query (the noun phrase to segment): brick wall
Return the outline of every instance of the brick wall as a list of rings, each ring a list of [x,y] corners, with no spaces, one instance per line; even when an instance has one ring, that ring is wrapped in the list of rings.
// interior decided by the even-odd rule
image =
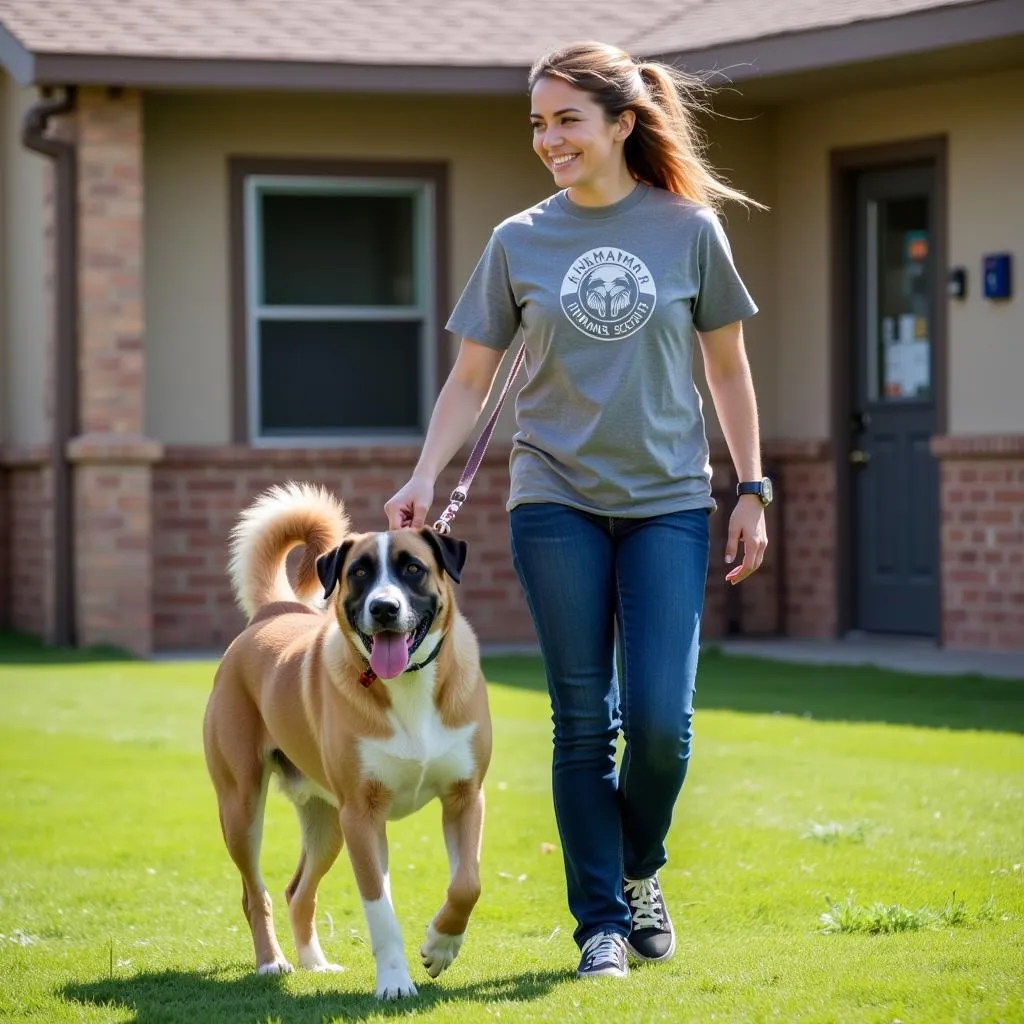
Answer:
[[[80,387],[81,433],[139,435],[143,430],[143,173],[142,104],[140,92],[129,90],[114,94],[102,89],[82,89],[78,99],[79,202]]]
[[[163,451],[156,442],[141,440],[129,441],[120,435],[87,435],[75,439],[69,446],[69,457],[75,466],[75,591],[77,639],[80,646],[111,643],[143,655],[153,652],[152,602],[152,498],[151,465]]]
[[[117,444],[94,437],[74,441],[70,451],[76,467],[78,625],[81,643],[116,642],[135,650],[222,650],[244,623],[233,601],[226,573],[228,535],[239,511],[263,489],[290,479],[318,482],[345,499],[356,530],[383,528],[382,500],[402,484],[418,452],[414,448],[261,450],[241,446],[161,448],[151,440]],[[769,550],[761,571],[736,589],[724,584],[724,544],[734,497],[734,477],[720,451],[714,456],[715,490],[720,509],[712,519],[712,547],[705,603],[704,636],[709,640],[737,630],[749,636],[786,630],[795,635],[830,636],[836,627],[831,466],[818,449],[789,446],[767,454],[766,464],[777,482],[778,499],[768,515]],[[490,451],[457,522],[457,533],[470,544],[470,555],[459,599],[485,643],[533,644],[533,629],[509,558],[507,530],[507,449]],[[28,466],[8,465],[12,582],[11,625],[46,636],[49,582],[45,459]],[[458,478],[453,468],[440,480],[433,511],[436,515]]]
[[[242,446],[170,448],[153,470],[154,562],[153,585],[154,641],[156,649],[222,650],[243,625],[243,618],[235,606],[226,573],[228,535],[240,510],[265,488],[293,479],[322,485],[344,500],[355,530],[386,529],[382,502],[402,485],[418,453],[416,449],[367,449],[255,450]],[[460,604],[482,641],[518,644],[535,642],[532,625],[509,559],[505,504],[507,489],[507,452],[490,451],[473,485],[471,498],[457,518],[454,532],[469,544],[469,556],[459,593]],[[439,514],[459,475],[453,468],[440,479],[432,514]]]
[[[790,636],[814,638],[832,638],[837,633],[837,592],[835,472],[827,446],[820,441],[777,446],[771,457],[776,466],[781,520],[778,536],[782,547],[783,582],[781,604],[781,631]]]
[[[0,457],[0,630],[10,628],[10,607],[11,585],[9,511],[9,473],[3,459]]]
[[[758,572],[736,587],[725,582],[725,574],[732,569],[724,561],[730,518],[736,502],[736,477],[724,445],[713,445],[712,450],[712,489],[718,508],[711,518],[711,543],[702,630],[702,637],[709,640],[736,634],[763,636],[775,634],[781,626],[780,590],[781,582],[781,554],[784,549],[779,536],[780,503],[773,503],[767,510],[766,521],[769,543],[762,565]],[[775,468],[766,462],[764,470],[775,478]]]
[[[48,639],[52,630],[52,569],[51,564],[52,506],[50,492],[50,472],[45,452],[25,450],[17,453],[5,452],[0,471],[1,486],[6,492],[5,512],[0,517],[6,521],[6,530],[0,530],[0,585],[5,593],[0,603],[6,606],[1,623],[4,627]]]
[[[946,437],[933,440],[932,451],[940,459],[942,612],[943,644],[949,648],[1024,650],[1024,436],[1003,436],[999,437]]]
[[[226,573],[228,535],[240,510],[265,488],[293,479],[321,484],[345,501],[355,530],[384,529],[383,500],[402,485],[418,453],[415,448],[262,450],[239,447],[170,447],[153,469],[153,641],[156,649],[222,650],[244,624],[234,603]],[[508,451],[497,446],[490,450],[472,488],[471,497],[457,518],[455,532],[469,544],[469,557],[459,592],[460,603],[482,641],[493,644],[534,644],[534,632],[510,558],[507,525]],[[715,485],[721,508],[712,520],[712,550],[705,604],[704,637],[716,638],[738,625],[746,633],[772,633],[780,626],[780,564],[784,546],[779,539],[779,505],[771,510],[768,526],[772,541],[763,570],[738,588],[725,584],[724,548],[729,516],[734,502],[734,482],[729,465],[715,458]],[[459,455],[439,482],[432,514],[439,513],[465,459]]]

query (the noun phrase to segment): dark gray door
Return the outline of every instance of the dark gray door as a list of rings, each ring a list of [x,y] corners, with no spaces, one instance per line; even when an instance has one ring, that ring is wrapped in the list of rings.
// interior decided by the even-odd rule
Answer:
[[[938,296],[935,257],[935,175],[930,165],[862,172],[856,187],[855,329],[849,454],[852,480],[855,595],[855,627],[866,631],[937,636],[939,627],[939,503],[937,466],[928,446],[937,426],[934,337]]]

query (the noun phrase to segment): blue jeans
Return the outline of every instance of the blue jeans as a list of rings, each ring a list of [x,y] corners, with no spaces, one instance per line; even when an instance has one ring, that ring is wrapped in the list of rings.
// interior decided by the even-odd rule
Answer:
[[[601,929],[629,934],[631,917],[621,890],[623,876],[646,879],[666,863],[665,840],[688,766],[699,633],[709,555],[709,515],[705,508],[640,519],[593,515],[559,504],[520,504],[510,513],[513,563],[526,594],[545,665],[554,722],[553,799],[566,870],[569,909],[578,924],[573,935],[579,945]],[[620,773],[616,774],[615,749],[620,726],[625,740]]]

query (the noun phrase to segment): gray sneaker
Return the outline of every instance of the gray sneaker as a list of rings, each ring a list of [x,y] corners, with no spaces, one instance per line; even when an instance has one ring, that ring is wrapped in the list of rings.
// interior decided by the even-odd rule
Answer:
[[[621,934],[610,932],[597,932],[586,940],[581,948],[581,958],[577,973],[577,978],[598,977],[627,977],[628,967],[626,959],[626,947]]]
[[[631,928],[626,944],[630,952],[639,960],[646,962],[658,962],[670,959],[675,952],[676,942],[674,929],[665,904],[658,880],[656,875],[645,879],[623,878],[623,897],[630,909],[631,917]]]

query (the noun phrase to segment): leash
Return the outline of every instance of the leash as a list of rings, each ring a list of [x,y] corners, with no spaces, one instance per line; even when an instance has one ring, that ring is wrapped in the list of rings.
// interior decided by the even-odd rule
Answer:
[[[481,464],[502,407],[525,356],[525,344],[523,344],[516,355],[498,400],[491,414],[470,454],[461,477],[456,487],[452,492],[447,506],[433,526],[434,530],[443,535],[450,533],[451,524],[462,505],[467,499],[470,486]]]
[[[448,505],[434,524],[434,530],[443,535],[450,533],[451,523],[468,496],[468,491],[481,464],[502,407],[525,356],[525,343],[519,349],[495,406],[472,450],[458,484],[451,494]],[[430,664],[439,654],[444,638],[443,636],[432,653],[420,663],[410,666],[403,674],[418,671]],[[365,687],[370,687],[379,677],[368,664],[359,677],[359,682]]]

